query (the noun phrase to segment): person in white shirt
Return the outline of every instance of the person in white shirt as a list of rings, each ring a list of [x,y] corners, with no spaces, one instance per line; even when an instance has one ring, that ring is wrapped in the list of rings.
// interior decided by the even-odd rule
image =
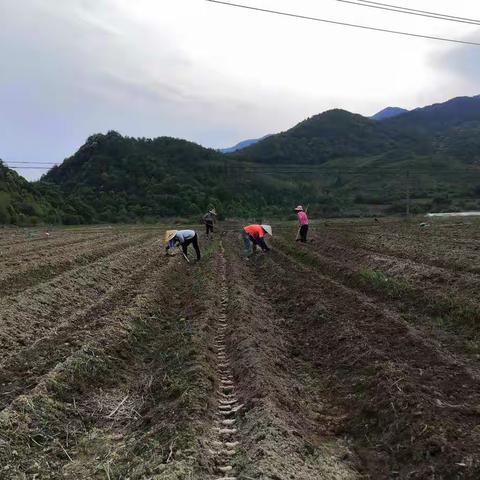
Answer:
[[[194,230],[168,230],[165,235],[166,247],[166,254],[168,255],[169,249],[174,247],[180,245],[184,254],[184,255],[188,257],[187,249],[188,245],[192,244],[197,256],[197,261],[201,259],[201,255],[198,242],[198,236]]]

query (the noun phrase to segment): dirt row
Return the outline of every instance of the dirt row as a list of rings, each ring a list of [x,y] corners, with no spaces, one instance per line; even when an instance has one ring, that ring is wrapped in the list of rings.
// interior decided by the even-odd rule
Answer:
[[[480,306],[476,292],[480,287],[480,276],[468,272],[452,270],[423,264],[420,259],[416,261],[366,250],[361,247],[345,246],[338,237],[333,238],[320,232],[313,236],[313,244],[294,244],[285,236],[277,240],[276,244],[283,252],[293,256],[300,262],[306,265],[314,265],[320,272],[370,296],[387,308],[396,311],[416,327],[423,330],[427,337],[434,338],[454,355],[458,355],[465,361],[469,361],[472,368],[478,369],[480,358],[480,339],[477,326],[480,319]]]
[[[52,245],[59,244],[73,240],[83,238],[92,238],[107,234],[108,235],[114,232],[124,231],[124,228],[113,228],[101,229],[92,227],[88,227],[84,230],[60,228],[51,230],[46,228],[40,229],[25,228],[19,229],[0,228],[0,255],[12,252],[27,252],[39,249],[48,248]]]
[[[11,308],[8,312],[15,320],[15,332],[10,332],[7,328],[3,328],[3,343],[7,340],[6,334],[11,334],[8,352],[8,358],[4,356],[0,368],[0,407],[5,406],[18,395],[34,388],[40,378],[57,364],[69,357],[75,350],[102,333],[106,325],[103,319],[107,313],[120,312],[125,308],[140,289],[148,283],[157,269],[161,267],[159,257],[152,251],[139,249],[132,253],[134,257],[138,254],[143,254],[145,263],[130,269],[125,256],[116,261],[124,264],[126,268],[122,271],[116,270],[115,284],[100,292],[98,288],[81,310],[75,309],[72,313],[65,311],[59,303],[56,310],[60,316],[49,314],[49,320],[37,314],[35,320],[42,329],[31,329],[23,323],[28,320],[26,305],[22,303],[19,309]],[[62,294],[53,285],[45,285],[41,293],[43,303],[54,303],[53,297]],[[60,285],[79,280],[79,276],[59,279]],[[31,306],[37,307],[38,296],[32,293]],[[44,298],[45,287],[50,289],[51,300]],[[79,302],[74,295],[68,295],[69,303],[75,299],[77,307]],[[101,278],[90,277],[97,282],[100,288]],[[84,296],[86,290],[74,293]],[[19,329],[22,335],[18,336]]]
[[[71,269],[81,266],[86,266],[102,258],[117,254],[124,250],[156,237],[151,233],[117,237],[108,237],[102,240],[72,245],[53,251],[49,255],[29,261],[15,260],[9,268],[3,267],[0,276],[0,297],[11,295],[22,289],[28,288],[49,280]]]
[[[270,479],[282,480],[293,479],[305,480],[322,479],[346,480],[357,478],[354,462],[348,443],[333,434],[338,423],[344,416],[344,409],[333,404],[323,394],[312,387],[317,381],[314,370],[296,355],[292,355],[290,333],[287,318],[276,311],[274,298],[265,289],[265,284],[271,284],[274,289],[277,278],[273,280],[259,270],[265,257],[245,262],[239,255],[241,248],[235,235],[231,234],[226,241],[229,289],[230,293],[229,326],[227,335],[234,378],[238,385],[241,402],[246,405],[241,414],[240,429],[243,451],[238,454],[235,465],[239,478]]]
[[[479,256],[480,246],[479,227],[477,223],[471,224],[434,224],[426,228],[422,228],[416,223],[409,224],[387,223],[388,224],[373,225],[366,228],[361,226],[347,227],[339,229],[325,228],[321,225],[316,230],[345,246],[364,249],[369,251],[388,254],[400,258],[409,259],[427,265],[458,271],[464,271],[479,274],[480,270]]]
[[[70,234],[62,232],[62,233],[51,234],[47,237],[29,241],[28,243],[16,241],[7,245],[0,245],[0,262],[8,266],[9,262],[13,262],[19,259],[26,260],[36,256],[44,256],[51,251],[57,249],[71,245],[98,240],[106,241],[109,236],[121,235],[120,232],[113,232],[109,235],[98,233]]]
[[[117,288],[127,281],[139,271],[146,275],[144,265],[151,263],[154,258],[159,256],[158,250],[150,240],[145,244],[129,246],[86,265],[78,266],[37,285],[0,299],[0,320],[1,332],[0,343],[1,347],[0,362],[4,362],[10,357],[18,355],[19,351],[40,343],[63,327],[64,323],[73,327],[86,316],[92,318],[89,310],[116,294]]]
[[[300,265],[293,257],[273,251],[271,256],[260,257],[249,263],[248,267],[257,291],[267,297],[271,312],[263,305],[256,309],[259,323],[272,316],[283,320],[283,324],[272,330],[270,335],[277,349],[265,371],[274,372],[274,379],[281,378],[278,369],[285,369],[292,378],[307,380],[306,392],[317,397],[324,409],[309,408],[317,422],[313,431],[325,435],[325,427],[329,424],[334,439],[346,439],[352,453],[344,456],[359,474],[371,479],[425,479],[478,478],[480,474],[479,453],[480,392],[477,380],[470,371],[434,342],[429,342],[398,315],[374,303],[367,297],[319,274],[315,266]],[[290,420],[298,422],[300,408],[294,401],[303,395],[285,395]],[[296,359],[304,374],[294,370],[283,358]],[[282,342],[278,337],[283,331],[283,354],[277,352]],[[275,372],[274,359],[282,358]],[[303,475],[294,478],[311,478]],[[255,348],[255,340],[249,340]],[[289,380],[288,386],[296,384]]]
[[[210,431],[210,437],[205,439],[205,444],[209,447],[206,453],[217,477],[226,480],[237,480],[236,469],[234,463],[241,449],[241,444],[238,440],[238,416],[245,406],[239,402],[237,386],[233,378],[230,350],[228,345],[226,332],[228,328],[230,319],[228,315],[229,299],[227,282],[226,263],[223,244],[220,240],[218,244],[219,252],[215,254],[214,265],[216,273],[215,282],[217,286],[215,290],[220,293],[221,304],[215,324],[215,336],[208,339],[208,344],[216,352],[216,362],[215,395],[216,401],[214,422]]]
[[[16,348],[17,357],[10,355],[10,370],[3,372],[13,387],[15,378],[26,387],[17,391],[0,414],[0,478],[77,478],[160,478],[164,479],[207,478],[215,469],[204,460],[205,450],[198,441],[208,435],[208,427],[213,421],[213,393],[215,389],[214,351],[205,337],[212,332],[216,309],[221,307],[212,283],[208,281],[208,250],[205,264],[189,270],[182,257],[162,258],[150,244],[123,254],[111,264],[106,262],[94,272],[84,269],[90,280],[84,283],[81,276],[71,278],[71,301],[77,304],[69,319],[66,309],[57,316],[58,329],[52,329],[44,340],[35,343],[32,336],[24,341],[30,348]],[[89,283],[97,287],[107,280],[111,282],[97,302],[78,304],[82,297],[89,297]],[[37,326],[45,328],[45,318]]]
[[[273,252],[244,261],[237,233],[232,232],[208,242],[201,236],[202,261],[188,264],[179,256],[166,258],[146,235],[141,242],[84,266],[77,266],[39,285],[0,300],[0,335],[2,350],[0,377],[0,465],[0,478],[92,479],[233,480],[476,479],[480,477],[480,390],[473,370],[456,355],[405,320],[393,303],[380,303],[363,289],[348,287],[349,272],[323,271],[311,258],[343,259],[336,249],[322,251],[328,244],[310,245],[312,258],[304,256],[304,246],[273,239]],[[361,264],[364,253],[354,259]]]

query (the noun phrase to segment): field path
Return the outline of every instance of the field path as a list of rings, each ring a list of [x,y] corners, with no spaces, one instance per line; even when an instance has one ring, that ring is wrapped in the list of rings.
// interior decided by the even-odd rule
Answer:
[[[227,313],[229,300],[227,283],[226,266],[223,244],[220,242],[220,269],[221,285],[220,289],[221,301],[221,310],[218,318],[216,335],[214,339],[214,346],[216,354],[219,388],[216,393],[217,401],[217,407],[215,425],[213,429],[213,439],[211,453],[213,462],[218,473],[224,475],[218,480],[237,480],[231,460],[240,444],[237,440],[238,436],[236,414],[244,406],[239,404],[230,364],[230,359],[225,338],[228,321]]]

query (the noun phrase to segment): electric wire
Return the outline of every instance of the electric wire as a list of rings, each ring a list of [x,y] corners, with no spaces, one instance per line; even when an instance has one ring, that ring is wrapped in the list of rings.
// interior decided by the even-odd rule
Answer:
[[[21,170],[28,169],[45,170],[49,170],[53,167],[41,167],[23,166],[13,166],[5,165],[12,170]]]
[[[211,3],[212,3],[259,12],[300,19],[314,21],[341,26],[373,31],[378,32],[412,37],[439,41],[474,46],[480,46],[480,43],[476,42],[429,35],[419,34],[396,30],[387,29],[352,23],[338,21],[316,17],[307,16],[293,13],[261,8],[218,0],[204,0]]]
[[[320,167],[316,169],[283,169],[279,168],[271,169],[245,169],[241,167],[227,167],[231,174],[248,176],[255,175],[270,175],[274,176],[287,175],[335,175],[340,176],[344,175],[359,176],[369,176],[392,175],[399,176],[406,175],[407,168],[381,168],[371,167],[375,170],[366,171],[351,169]],[[422,169],[408,168],[408,172],[413,175],[429,175],[433,177],[437,177],[441,175],[458,175],[459,177],[463,175],[480,175],[480,169],[443,169],[439,166],[434,169]],[[14,166],[5,165],[12,170],[42,170],[49,171],[51,167]],[[224,169],[220,166],[219,169]]]
[[[32,165],[47,166],[51,166],[58,165],[58,162],[46,162],[48,161],[43,162],[23,161],[9,161],[6,163],[18,165],[16,164],[25,165]]]
[[[365,3],[359,3],[358,1],[350,0],[335,0],[335,1],[347,4],[383,10],[388,11],[429,18],[467,24],[480,26],[480,21],[474,20],[459,19],[447,17],[440,14],[433,14],[422,13],[414,11],[400,9],[403,7],[396,7],[390,6],[385,5],[375,2],[375,4]]]
[[[367,4],[377,5],[379,6],[395,8],[400,9],[406,11],[420,13],[437,16],[447,19],[463,20],[466,21],[480,24],[480,20],[464,17],[456,16],[434,12],[410,8],[396,5],[388,4],[381,2],[372,1],[368,0],[357,0],[360,2]]]

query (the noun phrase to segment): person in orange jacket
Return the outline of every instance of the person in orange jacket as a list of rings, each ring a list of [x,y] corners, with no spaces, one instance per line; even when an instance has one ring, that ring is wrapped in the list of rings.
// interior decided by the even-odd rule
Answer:
[[[256,249],[257,245],[261,248],[264,253],[269,251],[270,249],[265,242],[264,238],[267,234],[272,236],[272,229],[270,225],[263,225],[254,224],[246,226],[242,229],[242,238],[244,242],[245,248],[245,252],[246,256],[250,256]]]

